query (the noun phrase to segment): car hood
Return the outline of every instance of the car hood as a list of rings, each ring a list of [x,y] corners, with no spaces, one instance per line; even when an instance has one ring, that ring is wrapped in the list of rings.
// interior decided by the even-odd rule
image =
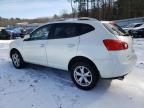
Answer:
[[[132,30],[138,30],[144,28],[144,26],[140,27],[137,27]]]
[[[11,30],[5,30],[8,32],[13,33],[15,31]]]
[[[131,30],[135,28],[133,28],[122,28],[125,30]]]
[[[10,30],[6,30],[7,32],[12,33],[22,33],[20,31]]]

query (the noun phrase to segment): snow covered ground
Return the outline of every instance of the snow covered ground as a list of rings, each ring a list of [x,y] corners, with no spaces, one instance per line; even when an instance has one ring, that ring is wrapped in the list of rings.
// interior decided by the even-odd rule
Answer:
[[[131,73],[122,81],[118,80],[108,81],[110,80],[101,80],[95,89],[88,91],[83,91],[75,87],[71,80],[68,72],[50,68],[40,66],[32,65],[27,66],[25,69],[18,70],[14,68],[8,55],[8,46],[11,41],[0,41],[0,108],[144,108],[144,39],[134,39],[134,46],[138,59],[137,63],[135,67]]]

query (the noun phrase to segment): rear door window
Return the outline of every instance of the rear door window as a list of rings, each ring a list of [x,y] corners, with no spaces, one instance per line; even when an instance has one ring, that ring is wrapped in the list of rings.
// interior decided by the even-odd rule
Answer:
[[[90,32],[96,29],[92,26],[88,24],[78,23],[55,23],[57,24],[53,24],[53,27],[52,34],[47,38],[51,39],[55,39],[68,38],[79,36]]]
[[[52,34],[49,38],[49,39],[53,39],[68,38],[78,36],[77,26],[75,24],[71,23],[58,23],[57,25],[56,23]]]

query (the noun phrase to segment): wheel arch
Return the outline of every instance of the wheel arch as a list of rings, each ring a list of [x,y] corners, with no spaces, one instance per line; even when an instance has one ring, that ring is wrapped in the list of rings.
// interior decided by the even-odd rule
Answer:
[[[70,61],[68,65],[68,70],[71,71],[71,68],[74,63],[80,62],[84,62],[88,63],[95,69],[96,69],[99,74],[100,77],[100,73],[97,67],[94,63],[93,61],[86,57],[82,56],[75,56],[77,57],[73,57]]]

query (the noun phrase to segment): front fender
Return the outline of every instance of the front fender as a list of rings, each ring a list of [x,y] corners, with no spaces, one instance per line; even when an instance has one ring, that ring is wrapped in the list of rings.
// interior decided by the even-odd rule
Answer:
[[[21,54],[22,55],[21,51],[22,53],[23,44],[23,40],[22,39],[18,39],[10,43],[9,48],[9,56],[12,49],[14,49],[18,50]]]

